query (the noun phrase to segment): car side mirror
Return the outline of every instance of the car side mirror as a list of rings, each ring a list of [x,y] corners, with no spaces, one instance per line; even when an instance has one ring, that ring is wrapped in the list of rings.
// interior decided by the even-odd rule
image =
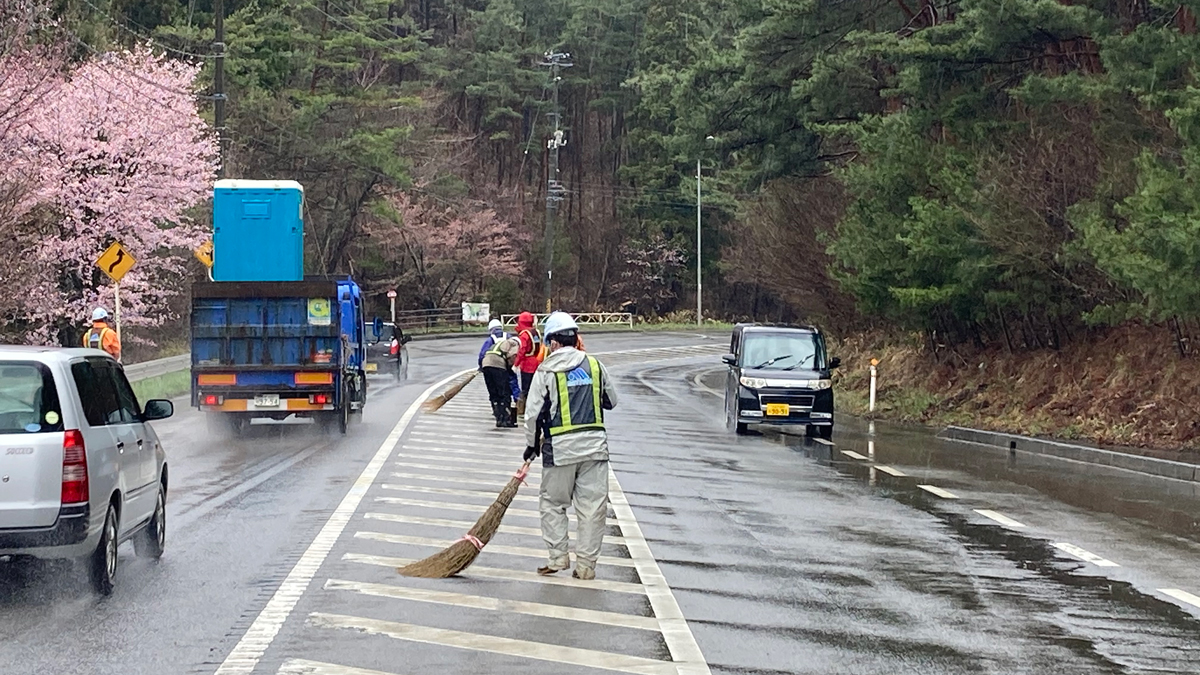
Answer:
[[[174,410],[172,401],[161,399],[149,400],[145,405],[143,416],[146,421],[151,421],[165,419],[173,416]]]
[[[722,357],[722,361],[726,364],[731,366],[735,365],[736,361],[736,356],[733,354],[727,354]]]
[[[829,365],[830,370],[840,367],[841,361],[840,357],[833,357]]]

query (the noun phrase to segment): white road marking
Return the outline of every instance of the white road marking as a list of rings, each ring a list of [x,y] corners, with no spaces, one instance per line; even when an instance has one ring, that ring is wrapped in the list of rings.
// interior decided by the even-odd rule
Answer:
[[[489,504],[495,500],[496,492],[481,490],[477,491],[447,488],[401,485],[384,483],[380,487],[384,490],[403,491],[426,494],[443,495],[486,499]],[[539,503],[539,498],[534,496],[516,495],[513,499],[514,502]]]
[[[472,441],[489,440],[486,438],[481,439],[480,435],[476,434],[463,434],[445,433],[432,430],[415,429],[410,433],[410,437],[432,437],[441,440],[449,440],[456,444],[460,444],[460,438],[463,445],[470,445]],[[507,436],[517,437],[512,428],[503,433],[495,435],[497,441]],[[483,443],[483,447],[497,447],[496,443]]]
[[[485,578],[538,583],[548,585],[563,586],[586,590],[609,591],[638,595],[645,595],[648,589],[641,584],[597,579],[586,581],[575,579],[566,572],[550,576],[542,576],[533,571],[524,571],[473,565],[458,576],[465,578]],[[395,568],[403,567],[415,561],[411,559],[350,553],[345,553],[342,559],[348,562]]]
[[[644,537],[617,477],[610,465],[610,500],[627,542],[626,547],[630,554],[660,627],[662,634],[677,668],[677,675],[710,675],[710,669],[681,610]]]
[[[451,592],[344,580],[330,579],[325,584],[326,590],[346,590],[374,596],[502,612],[509,612],[521,614],[643,630],[658,630],[658,622],[655,618],[604,611],[581,609],[565,606],[472,595]]]
[[[485,511],[488,505],[469,504],[450,502],[419,500],[391,497],[376,497],[374,501],[383,503],[434,509],[440,509],[473,513],[480,515]],[[517,517],[541,519],[540,511],[524,509],[520,509],[509,507],[506,512],[505,517]],[[608,518],[606,524],[612,526],[620,526],[616,519]]]
[[[436,448],[436,458],[451,463],[461,463],[473,465],[484,465],[505,468],[510,468],[509,475],[515,472],[522,463],[520,455],[516,454],[512,460],[498,459],[494,453],[477,453],[454,450],[450,449]],[[429,449],[423,448],[421,453],[398,453],[402,458],[414,458],[431,459]],[[530,466],[531,473],[537,473],[542,468],[537,463]]]
[[[335,614],[313,613],[309,619],[310,624],[319,627],[358,630],[369,634],[386,636],[402,640],[547,661],[563,664],[641,675],[676,675],[676,664],[647,658],[492,636]]]
[[[465,521],[394,514],[380,513],[366,513],[364,517],[373,520],[458,529],[465,531],[473,527],[476,521]],[[509,534],[542,537],[542,530],[538,528],[507,525],[501,524],[497,532]],[[626,540],[622,537],[604,534],[603,543],[621,546],[626,546]],[[575,532],[570,532],[573,540]]]
[[[519,467],[506,471],[484,468],[476,468],[462,464],[428,464],[398,460],[392,462],[392,465],[406,469],[415,469],[456,473],[477,474],[489,476],[497,476],[505,479],[512,478]]]
[[[876,469],[883,472],[895,477],[904,477],[908,475],[901,471],[886,465],[876,465]]]
[[[394,675],[381,671],[344,666],[300,659],[290,659],[283,664],[277,675]]]
[[[930,485],[918,485],[919,488],[944,499],[958,499],[959,497],[954,493],[938,487]]]
[[[844,455],[853,459],[861,461],[868,461],[869,458],[858,453],[853,451],[845,450],[840,450],[839,452]]]
[[[1200,608],[1200,596],[1178,589],[1158,589],[1159,592],[1185,603]]]
[[[447,447],[443,445],[424,445],[416,446],[404,443],[399,454],[406,457],[422,457],[427,458],[434,457],[452,459],[458,461],[469,461],[477,459],[495,462],[503,462],[505,466],[512,466],[514,461],[518,467],[521,462],[521,454],[513,452],[512,460],[505,461],[504,456],[492,450],[482,452],[460,449],[465,446]]]
[[[1026,525],[1004,515],[992,510],[982,509],[975,509],[976,513],[1008,527],[1015,528],[1024,528]]]
[[[1064,542],[1059,542],[1050,544],[1054,547],[1080,560],[1102,567],[1120,567],[1117,563],[1108,560],[1072,544]]]
[[[817,437],[812,439],[818,443],[833,447],[837,444],[829,440]]]
[[[473,479],[444,476],[433,476],[422,474],[395,472],[390,475],[397,478],[426,481],[451,483],[456,484],[485,486],[493,488],[495,493],[499,493],[506,485],[508,481],[496,480],[477,480]]]
[[[287,619],[340,536],[368,490],[374,482],[425,399],[463,373],[456,373],[432,385],[407,409],[318,534],[246,632],[216,670],[215,675],[247,675],[253,671]]]
[[[445,548],[455,543],[455,540],[389,534],[376,532],[365,531],[356,533],[355,538],[407,545],[439,548]],[[484,553],[489,553],[532,558],[540,558],[544,559],[548,556],[546,549],[540,548],[509,546],[490,543],[484,548]],[[597,564],[629,568],[636,567],[631,559],[606,556],[599,556]]]

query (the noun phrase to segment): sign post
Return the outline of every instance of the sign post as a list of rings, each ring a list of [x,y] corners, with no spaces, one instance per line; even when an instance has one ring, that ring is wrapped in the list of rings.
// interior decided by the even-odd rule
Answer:
[[[396,302],[397,292],[394,290],[390,290],[386,293],[389,300],[390,307],[391,321],[394,327],[396,319]]]
[[[114,281],[114,329],[119,340],[121,337],[120,304],[120,282],[136,263],[136,259],[117,242],[113,242],[100,256],[95,263],[101,271]]]

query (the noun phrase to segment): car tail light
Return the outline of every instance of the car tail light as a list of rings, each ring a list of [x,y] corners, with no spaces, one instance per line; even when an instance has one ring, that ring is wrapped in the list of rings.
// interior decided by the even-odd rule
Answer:
[[[325,394],[318,394],[314,395],[310,395],[309,400],[310,404],[324,405],[329,403],[329,396]]]
[[[400,345],[397,339],[393,338],[392,342],[391,342],[389,351],[390,355],[395,356],[399,354]]]
[[[62,482],[61,487],[61,503],[66,504],[73,504],[89,501],[89,491],[86,450],[83,436],[79,430],[69,430],[64,432]]]

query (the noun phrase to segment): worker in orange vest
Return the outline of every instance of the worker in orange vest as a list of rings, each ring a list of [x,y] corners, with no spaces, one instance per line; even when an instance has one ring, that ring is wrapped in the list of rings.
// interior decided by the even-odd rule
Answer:
[[[102,307],[97,307],[92,314],[92,328],[85,333],[83,340],[84,346],[96,349],[101,349],[109,354],[115,359],[119,361],[121,357],[121,344],[118,334],[108,323],[109,313]]]

